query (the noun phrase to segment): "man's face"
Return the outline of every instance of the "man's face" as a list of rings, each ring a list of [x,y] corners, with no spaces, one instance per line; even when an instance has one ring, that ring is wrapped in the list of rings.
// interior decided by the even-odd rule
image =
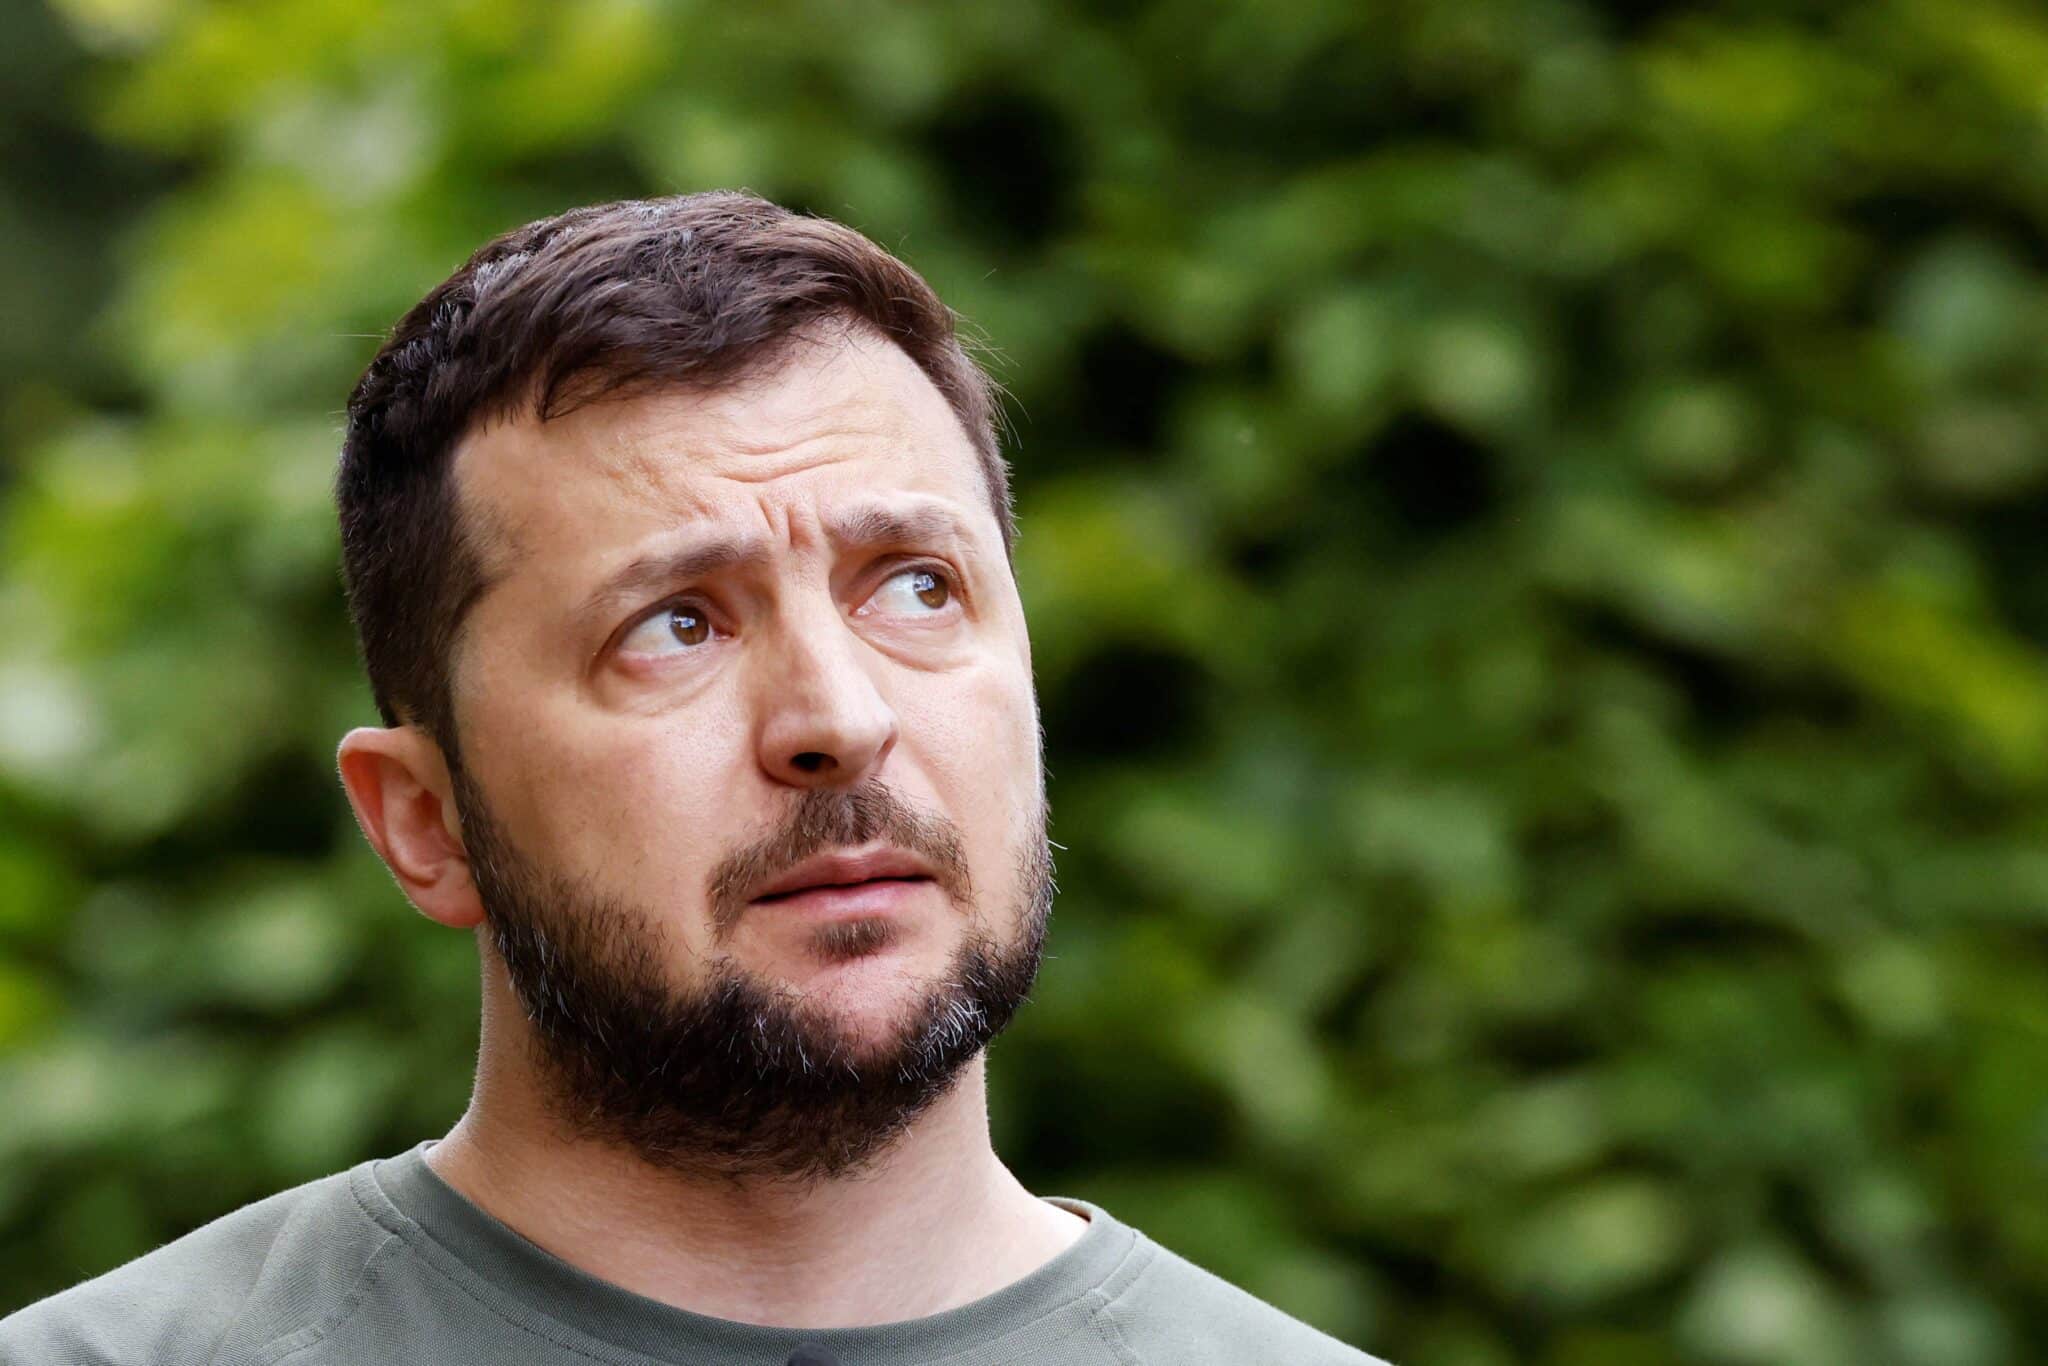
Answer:
[[[945,1020],[978,991],[1018,999],[1028,987],[1049,892],[1038,726],[1025,621],[973,449],[948,404],[904,351],[866,331],[800,347],[761,377],[716,393],[666,392],[595,404],[543,424],[526,419],[491,426],[463,441],[453,465],[457,494],[495,583],[469,613],[455,667],[464,835],[495,930],[525,920],[549,942],[533,958],[568,952],[572,976],[623,1016],[598,1034],[658,1008],[696,1023],[658,1044],[699,1047],[712,1020],[731,1028],[735,1001],[784,1030],[807,1071],[822,1046],[855,1078],[931,1053]],[[507,963],[522,993],[539,986],[535,964]],[[991,1003],[996,1028],[1012,1001]]]

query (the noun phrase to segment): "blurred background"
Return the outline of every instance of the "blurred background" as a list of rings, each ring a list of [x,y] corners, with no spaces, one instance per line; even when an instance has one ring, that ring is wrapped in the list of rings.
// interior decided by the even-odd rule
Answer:
[[[993,1052],[998,1148],[1036,1190],[1086,1197],[1323,1329],[1409,1366],[1687,1362],[1973,1366],[2048,1357],[2048,48],[2042,11],[1996,0],[1690,4],[1541,0],[710,5],[634,0],[15,0],[0,37],[0,1312],[110,1267],[250,1199],[441,1133],[463,1107],[476,1039],[473,946],[413,914],[356,832],[332,769],[339,734],[374,717],[344,615],[328,486],[345,395],[388,324],[491,234],[582,201],[737,185],[855,225],[914,264],[986,337],[1007,387],[1063,892],[1037,1001]]]

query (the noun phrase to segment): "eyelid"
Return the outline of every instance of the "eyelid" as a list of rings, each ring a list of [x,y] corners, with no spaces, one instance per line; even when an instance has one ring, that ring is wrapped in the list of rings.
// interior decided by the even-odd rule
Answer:
[[[600,652],[600,656],[618,652],[624,641],[650,620],[683,607],[689,608],[709,621],[716,635],[730,635],[718,622],[718,614],[697,589],[671,593],[628,617],[618,626]],[[953,600],[964,608],[971,596],[964,575],[947,562],[927,557],[909,557],[889,563],[855,610],[863,610],[882,586],[905,572],[930,571],[944,581]]]
[[[719,624],[709,604],[691,592],[681,592],[666,597],[628,618],[617,628],[601,653],[608,654],[620,651],[625,641],[650,621],[673,613],[679,608],[689,608],[691,614],[704,619],[710,626],[715,636],[728,634]]]
[[[860,610],[865,608],[883,586],[906,573],[923,571],[932,573],[946,584],[950,598],[964,606],[968,596],[964,576],[946,562],[927,558],[911,558],[890,564],[862,600]]]

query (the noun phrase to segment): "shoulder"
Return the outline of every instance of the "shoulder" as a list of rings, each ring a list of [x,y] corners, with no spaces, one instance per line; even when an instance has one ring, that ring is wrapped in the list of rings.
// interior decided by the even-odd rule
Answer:
[[[215,1360],[238,1328],[258,1311],[284,1332],[291,1329],[274,1308],[258,1309],[260,1300],[287,1306],[282,1317],[318,1318],[330,1287],[320,1284],[362,1261],[387,1235],[360,1209],[344,1172],[316,1180],[241,1208],[112,1271],[0,1319],[0,1362],[8,1366],[182,1366]]]
[[[1135,1250],[1117,1284],[1106,1288],[1111,1297],[1104,1311],[1132,1357],[1140,1363],[1230,1363],[1234,1366],[1388,1366],[1379,1360],[1305,1324],[1139,1233]]]

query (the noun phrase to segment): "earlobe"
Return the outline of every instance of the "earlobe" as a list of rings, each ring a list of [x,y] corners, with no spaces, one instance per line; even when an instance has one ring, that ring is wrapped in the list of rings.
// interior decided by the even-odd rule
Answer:
[[[341,779],[363,834],[393,874],[407,897],[425,916],[454,928],[473,929],[485,916],[472,880],[454,808],[451,778],[439,747],[418,727],[403,725],[389,728],[358,727],[343,738],[337,755]]]

